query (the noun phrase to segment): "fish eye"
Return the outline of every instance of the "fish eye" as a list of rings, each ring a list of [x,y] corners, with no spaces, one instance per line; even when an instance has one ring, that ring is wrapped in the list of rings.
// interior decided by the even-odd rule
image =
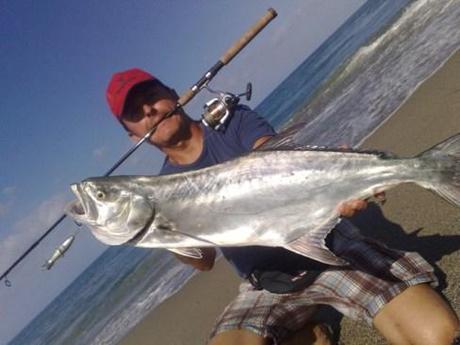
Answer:
[[[97,191],[96,194],[96,198],[100,200],[103,200],[105,197],[105,193],[101,191]]]

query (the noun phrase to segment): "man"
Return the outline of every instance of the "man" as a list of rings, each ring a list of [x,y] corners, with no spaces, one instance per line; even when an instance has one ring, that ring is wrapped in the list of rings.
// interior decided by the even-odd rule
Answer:
[[[392,344],[451,345],[458,327],[458,319],[451,309],[429,284],[436,285],[437,280],[430,265],[416,253],[408,253],[391,250],[376,242],[365,238],[348,221],[342,221],[327,238],[327,244],[334,253],[348,261],[351,265],[343,267],[330,267],[280,248],[256,247],[221,248],[224,256],[234,267],[240,276],[250,281],[241,285],[239,294],[218,319],[212,332],[209,345],[238,344],[283,344],[296,332],[303,329],[307,334],[303,339],[311,344],[331,344],[323,327],[308,325],[317,304],[329,304],[347,316],[365,321],[372,325]],[[215,131],[191,119],[182,109],[165,119],[165,114],[174,109],[178,98],[176,93],[149,74],[139,69],[131,69],[114,75],[108,87],[107,98],[112,112],[134,141],[138,141],[154,126],[158,125],[157,129],[149,139],[149,143],[161,150],[166,156],[161,174],[177,173],[201,168],[228,160],[258,147],[276,134],[267,122],[247,107],[239,105],[223,131]],[[200,270],[210,270],[213,266],[216,253],[213,248],[202,248],[203,259],[194,259],[177,255],[178,259]],[[352,200],[341,206],[340,211],[343,216],[350,216],[367,206],[364,200]]]

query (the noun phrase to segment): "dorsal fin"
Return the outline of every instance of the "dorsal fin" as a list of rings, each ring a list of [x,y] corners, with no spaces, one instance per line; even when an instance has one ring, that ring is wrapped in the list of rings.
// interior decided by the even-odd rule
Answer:
[[[330,147],[326,146],[306,145],[299,144],[293,143],[283,143],[282,145],[276,146],[271,146],[259,148],[258,151],[310,151],[333,152],[355,153],[362,154],[366,154],[375,155],[381,158],[393,158],[397,157],[392,153],[378,150],[367,150],[351,148]]]
[[[297,134],[308,125],[308,122],[300,122],[281,130],[278,134],[274,136],[257,149],[259,151],[288,150],[301,150],[340,152],[347,152],[369,154],[377,156],[381,158],[396,158],[396,156],[392,153],[380,150],[367,150],[352,148],[345,148],[325,146],[318,146],[299,142],[301,138],[296,138]]]

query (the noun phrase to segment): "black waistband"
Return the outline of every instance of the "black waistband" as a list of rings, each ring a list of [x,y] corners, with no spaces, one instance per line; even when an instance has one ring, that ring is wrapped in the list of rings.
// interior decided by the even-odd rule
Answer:
[[[279,271],[264,271],[254,270],[248,277],[249,282],[253,285],[255,289],[260,290],[264,289],[272,293],[280,294],[297,292],[309,287],[324,270],[319,270],[299,271],[294,274],[287,273]]]

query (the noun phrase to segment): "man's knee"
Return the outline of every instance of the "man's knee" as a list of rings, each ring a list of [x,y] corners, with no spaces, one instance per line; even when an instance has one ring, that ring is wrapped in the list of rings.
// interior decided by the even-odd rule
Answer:
[[[459,329],[459,321],[454,319],[445,317],[446,318],[440,318],[436,323],[431,325],[428,329],[423,332],[423,338],[416,344],[427,345],[450,345],[455,344],[455,340],[458,335]]]
[[[455,313],[442,297],[426,284],[411,286],[392,300],[378,313],[374,319],[374,325],[387,340],[396,344],[439,345],[451,345],[459,328],[459,322]]]
[[[458,336],[459,326],[458,321],[455,320],[449,317],[444,317],[440,316],[439,319],[434,322],[427,323],[414,321],[415,324],[410,327],[406,324],[393,324],[389,323],[388,327],[383,327],[377,328],[384,337],[389,341],[395,344],[434,345],[449,345],[456,344],[454,340]]]

